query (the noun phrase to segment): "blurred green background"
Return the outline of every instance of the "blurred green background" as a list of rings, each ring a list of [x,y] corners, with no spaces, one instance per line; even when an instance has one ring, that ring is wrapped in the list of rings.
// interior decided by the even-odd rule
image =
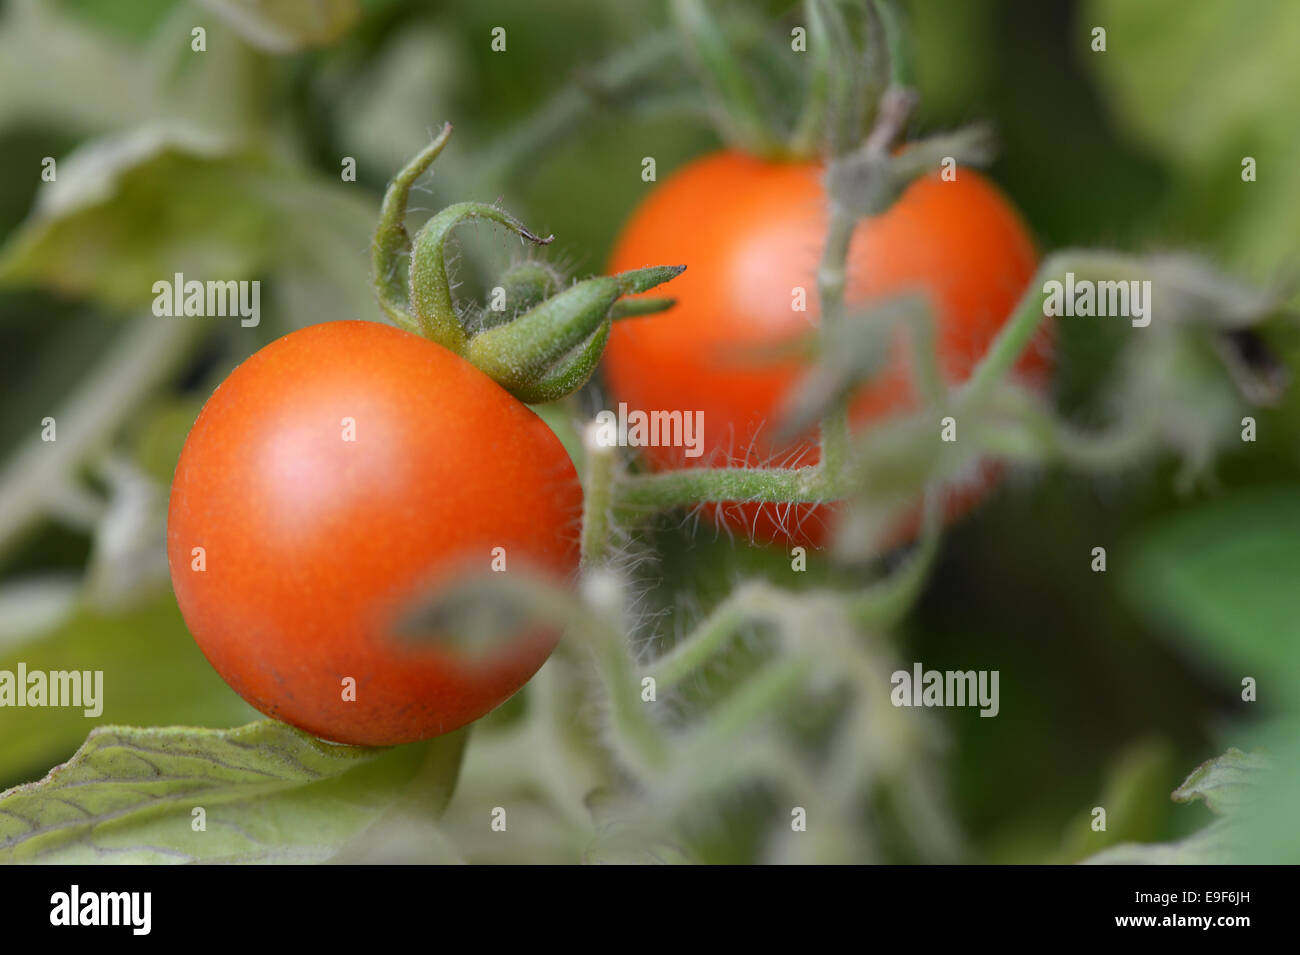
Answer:
[[[600,271],[619,225],[650,186],[640,180],[640,157],[654,154],[660,175],[718,144],[691,76],[669,55],[650,83],[620,86],[619,69],[655,51],[667,19],[661,4],[596,0],[324,3],[339,19],[304,49],[282,49],[296,27],[251,29],[222,1],[0,1],[0,667],[105,669],[105,724],[233,726],[255,716],[212,672],[189,638],[168,588],[161,533],[168,479],[185,432],[205,397],[231,366],[274,337],[315,321],[379,316],[368,287],[368,241],[384,182],[447,119],[457,134],[415,203],[430,210],[457,199],[497,200],[555,241],[550,252],[578,275]],[[1167,796],[1199,762],[1270,734],[1295,782],[1295,706],[1300,690],[1300,402],[1292,389],[1278,408],[1259,410],[1259,442],[1228,444],[1214,462],[1215,481],[1177,493],[1172,462],[1147,461],[1112,479],[1014,472],[993,500],[946,536],[939,568],[900,637],[899,656],[938,669],[992,666],[1002,671],[1000,718],[947,711],[950,801],[977,858],[995,861],[1073,860],[1117,841],[1170,841],[1206,823],[1207,810],[1173,805]],[[1202,250],[1242,277],[1262,283],[1294,271],[1300,251],[1300,57],[1300,5],[1288,1],[904,2],[909,76],[923,96],[912,130],[918,134],[985,118],[995,122],[1001,151],[990,172],[1024,213],[1041,245]],[[665,518],[647,533],[663,558],[643,570],[649,640],[707,608],[743,574],[776,572],[787,560]],[[1055,400],[1082,424],[1099,421],[1125,330],[1117,323],[1062,324]],[[175,273],[262,279],[262,325],[199,318],[184,328],[148,316],[152,281]],[[72,710],[0,710],[0,788],[37,778],[76,749],[93,723]],[[473,295],[482,265],[507,261],[514,246],[488,229],[466,234],[462,293]],[[798,19],[798,4],[761,3],[778,38]],[[745,858],[743,833],[723,831],[717,858]],[[58,455],[36,438],[46,414],[59,420]],[[1112,806],[1108,834],[1086,831],[1092,806]],[[1300,862],[1300,833],[1290,820],[1279,850]],[[1108,548],[1108,573],[1088,571],[1092,547]],[[1241,183],[1240,158],[1257,157],[1258,182]],[[1259,702],[1241,702],[1242,677],[1259,679]],[[193,26],[206,27],[207,53],[189,53]],[[43,158],[58,160],[58,182],[41,187]],[[507,53],[490,50],[490,30],[507,26]],[[1092,26],[1107,28],[1107,51],[1090,50]],[[358,182],[341,181],[342,157],[355,157]],[[1274,343],[1291,368],[1299,355],[1285,336]]]

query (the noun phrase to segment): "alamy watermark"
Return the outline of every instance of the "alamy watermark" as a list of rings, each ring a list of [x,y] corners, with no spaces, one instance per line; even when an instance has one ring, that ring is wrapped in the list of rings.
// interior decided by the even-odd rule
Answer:
[[[0,707],[69,707],[82,708],[85,717],[92,718],[100,716],[103,710],[103,670],[82,670],[28,671],[26,663],[19,661],[16,671],[0,669]]]
[[[982,670],[952,671],[924,670],[922,664],[917,661],[911,671],[897,670],[891,676],[891,703],[897,707],[980,707],[980,717],[996,717],[1000,709],[999,696],[999,670]]]
[[[175,273],[174,280],[158,280],[151,288],[155,296],[152,307],[153,315],[160,317],[218,317],[239,316],[242,327],[256,327],[260,322],[260,280],[197,281],[185,279],[183,273]]]
[[[1073,272],[1066,272],[1065,281],[1050,280],[1044,283],[1042,291],[1047,297],[1042,308],[1046,317],[1130,317],[1133,327],[1147,327],[1151,322],[1152,284],[1150,280],[1108,281],[1076,280]]]
[[[51,895],[50,925],[55,926],[130,926],[134,935],[148,935],[151,930],[151,910],[152,894],[148,891],[97,892],[80,890],[79,884],[72,884],[68,892],[56,892]]]
[[[703,453],[704,411],[685,412],[681,411],[629,411],[626,403],[619,403],[617,412],[605,409],[596,414],[592,428],[592,435],[597,447],[682,447],[687,458],[699,458]]]

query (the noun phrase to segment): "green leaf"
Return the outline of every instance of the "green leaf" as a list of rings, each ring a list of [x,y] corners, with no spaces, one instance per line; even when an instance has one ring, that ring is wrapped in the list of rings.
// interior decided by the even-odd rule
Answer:
[[[1278,120],[1293,115],[1300,88],[1300,5],[1290,0],[1201,0],[1194,5],[1178,0],[1092,0],[1077,22],[1106,27],[1107,51],[1080,53],[1097,76],[1110,107],[1133,136],[1163,157],[1180,175],[1181,193],[1171,207],[1190,220],[1170,224],[1171,234],[1206,236],[1234,266],[1262,279],[1293,262],[1300,249],[1300,180],[1291,173],[1300,163],[1300,124]],[[1257,182],[1241,181],[1241,160],[1250,155],[1258,162]],[[1087,43],[1090,31],[1078,31]]]
[[[1254,787],[1259,786],[1260,777],[1273,771],[1273,761],[1260,752],[1246,753],[1231,747],[1224,755],[1207,761],[1195,769],[1170,797],[1176,802],[1185,803],[1201,800],[1217,815],[1234,814],[1253,807],[1256,802]]]
[[[1107,51],[1085,56],[1111,97],[1111,105],[1134,133],[1182,164],[1200,164],[1231,156],[1235,146],[1258,130],[1278,129],[1278,116],[1290,115],[1300,83],[1300,60],[1293,54],[1300,45],[1300,7],[1291,0],[1255,0],[1246,7],[1235,0],[1206,0],[1190,5],[1180,0],[1092,0],[1080,21],[1107,29]],[[1091,42],[1090,31],[1083,31],[1083,42]]]
[[[1238,841],[1234,826],[1224,820],[1220,820],[1179,841],[1147,845],[1127,843],[1103,851],[1084,860],[1082,864],[1101,865],[1209,865],[1226,864],[1242,860],[1234,858],[1234,847]]]
[[[0,126],[23,121],[52,125],[67,125],[80,130],[102,130],[143,121],[157,105],[139,54],[127,46],[54,12],[54,5],[30,0],[12,0],[4,5],[4,16],[0,20]]]
[[[348,154],[356,158],[359,170],[370,173],[372,179],[384,182],[396,170],[393,157],[412,156],[429,144],[431,127],[436,129],[440,120],[455,115],[450,101],[470,69],[463,51],[446,31],[415,25],[394,34],[379,51],[349,71],[336,63],[314,75],[318,96],[337,105],[338,141],[348,143]],[[462,182],[471,169],[464,150],[449,150],[438,157],[438,193],[443,203],[455,194],[446,184]]]
[[[274,53],[289,53],[302,49],[330,44],[352,28],[359,18],[361,10],[357,0],[315,0],[305,3],[300,0],[200,0],[201,4],[220,17],[249,43],[263,50]]]
[[[130,309],[153,302],[152,284],[181,272],[200,280],[249,278],[271,253],[271,212],[250,195],[251,186],[266,169],[249,156],[236,156],[230,144],[220,138],[181,126],[145,126],[126,134],[96,140],[60,161],[57,181],[43,185],[34,212],[0,253],[0,283],[8,285],[42,285],[75,296],[94,297],[109,305]]]
[[[216,863],[322,862],[401,803],[408,786],[417,779],[426,810],[440,813],[452,793],[466,736],[462,731],[427,742],[385,750],[326,743],[278,722],[267,720],[228,730],[106,727],[93,731],[77,754],[42,780],[0,793],[0,862],[119,863],[212,862]],[[205,825],[197,832],[196,809],[202,807]]]
[[[1127,843],[1101,852],[1084,861],[1089,864],[1219,864],[1263,861],[1257,854],[1264,848],[1258,839],[1261,819],[1258,812],[1261,791],[1275,784],[1275,761],[1262,753],[1246,753],[1231,747],[1224,755],[1203,763],[1174,791],[1171,798],[1180,803],[1201,800],[1221,818],[1183,839],[1172,843],[1143,845]]]
[[[1300,588],[1296,587],[1295,568],[1300,567],[1300,487],[1286,486],[1245,491],[1181,514],[1147,532],[1130,555],[1122,556],[1123,586],[1130,600],[1180,643],[1210,663],[1221,680],[1236,691],[1245,676],[1256,678],[1262,697],[1300,701]]]
[[[82,707],[49,707],[0,710],[0,787],[33,778],[53,763],[67,758],[86,737],[88,729],[98,724],[182,724],[225,727],[246,722],[259,715],[224,683],[202,654],[188,632],[169,589],[125,612],[107,613],[83,606],[45,634],[0,646],[0,670],[15,671],[20,660],[29,672],[73,669],[103,672],[103,711],[97,718],[87,718]]]
[[[1123,842],[1158,837],[1158,830],[1169,806],[1160,803],[1167,792],[1172,765],[1172,750],[1168,743],[1158,739],[1147,739],[1127,747],[1109,769],[1103,790],[1087,809],[1073,818],[1067,826],[1061,848],[1052,862],[1073,862],[1100,850]],[[1092,806],[1105,807],[1107,830],[1099,832],[1092,829]]]
[[[0,252],[0,285],[39,285],[125,309],[151,305],[156,297],[152,285],[182,272],[187,280],[246,280],[271,272],[277,299],[272,309],[264,297],[261,309],[294,327],[329,319],[377,317],[363,253],[378,205],[365,193],[330,184],[237,147],[229,138],[183,126],[153,125],[95,141],[60,161],[58,179],[42,188],[33,213]]]

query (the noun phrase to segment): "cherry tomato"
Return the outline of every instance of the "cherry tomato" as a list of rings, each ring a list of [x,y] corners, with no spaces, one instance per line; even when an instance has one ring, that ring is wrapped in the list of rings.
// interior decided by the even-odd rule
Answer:
[[[312,326],[272,342],[235,369],[208,400],[187,438],[172,484],[168,522],[168,556],[177,601],[198,645],[225,680],[257,710],[333,741],[376,745],[397,744],[446,733],[480,717],[514,693],[543,664],[558,638],[554,632],[527,632],[478,652],[431,633],[416,640],[398,630],[422,595],[454,573],[489,569],[495,556],[510,571],[524,567],[568,581],[576,570],[582,492],[573,467],[559,440],[535,414],[469,363],[417,335],[376,323],[349,320]]]
[[[662,183],[631,216],[613,250],[610,269],[617,271],[659,261],[681,261],[689,267],[673,284],[677,307],[663,314],[615,322],[605,357],[605,378],[613,397],[633,410],[704,411],[705,454],[687,458],[680,447],[648,447],[642,451],[654,469],[700,466],[796,466],[816,463],[820,455],[811,436],[779,448],[769,441],[782,400],[805,367],[797,359],[771,360],[775,347],[807,331],[819,319],[816,274],[826,232],[827,206],[820,165],[809,162],[769,162],[725,150],[694,161]],[[966,378],[1016,304],[1036,268],[1036,251],[1024,224],[1002,195],[979,174],[961,167],[952,182],[936,174],[914,181],[885,213],[858,223],[847,260],[846,303],[859,306],[916,290],[928,296],[936,317],[940,365],[950,383]],[[828,505],[730,504],[720,509],[727,524],[758,539],[822,546],[826,539]],[[852,398],[849,418],[856,429],[902,410],[914,401],[906,350],[900,340],[888,366]],[[1030,383],[1043,388],[1050,365],[1050,337],[1038,336],[1017,367]],[[982,469],[967,486],[954,489],[947,499],[950,518],[971,505],[990,482],[990,469]]]

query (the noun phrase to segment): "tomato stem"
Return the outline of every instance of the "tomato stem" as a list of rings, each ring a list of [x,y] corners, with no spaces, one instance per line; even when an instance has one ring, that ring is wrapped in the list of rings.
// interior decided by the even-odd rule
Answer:
[[[412,244],[405,225],[410,193],[414,183],[429,167],[446,145],[452,132],[452,125],[446,122],[435,139],[393,177],[383,198],[378,225],[372,243],[372,279],[381,308],[396,324],[411,331],[419,331],[418,324],[411,312],[403,262]]]
[[[857,218],[832,197],[828,229],[818,273],[818,286],[823,334],[835,334],[841,324],[846,277],[846,264],[849,247]],[[842,396],[834,402],[831,408],[824,414],[821,424],[821,443],[822,465],[833,481],[843,466],[849,441],[849,430],[847,408],[847,396]]]
[[[614,507],[619,520],[634,520],[647,514],[679,506],[689,506],[702,502],[730,502],[739,501],[805,503],[818,503],[827,500],[829,491],[821,465],[797,468],[691,468],[625,477],[616,484],[614,491]]]
[[[1077,280],[1110,281],[1149,277],[1150,269],[1138,258],[1104,251],[1069,249],[1053,253],[1043,261],[1008,321],[1003,325],[969,378],[956,394],[959,406],[966,414],[979,409],[997,384],[1006,378],[1040,326],[1046,319],[1044,304],[1048,294],[1043,288],[1046,281],[1063,277],[1068,272],[1073,272]]]
[[[919,597],[938,553],[943,523],[942,491],[933,485],[928,487],[923,498],[921,524],[917,544],[905,565],[878,584],[854,596],[850,602],[850,613],[862,623],[884,629],[892,627],[904,618]]]
[[[832,60],[830,54],[832,39],[827,21],[822,9],[822,0],[804,0],[803,8],[808,30],[808,56],[811,60],[803,105],[790,138],[790,149],[793,156],[812,156],[816,153],[825,137],[831,82]]]
[[[777,610],[780,605],[772,602],[770,588],[761,583],[749,582],[740,585],[670,650],[654,662],[653,671],[659,692],[667,692],[703,667],[733,639],[744,624],[756,622],[779,622]]]
[[[670,7],[672,16],[705,83],[717,100],[717,119],[727,138],[740,148],[754,155],[770,157],[783,154],[786,150],[765,119],[757,92],[722,28],[714,19],[702,0],[672,0]]]
[[[427,221],[414,239],[409,271],[409,288],[408,299],[412,313],[424,336],[459,355],[466,355],[471,340],[452,298],[452,284],[447,272],[446,245],[453,230],[470,221],[485,220],[497,223],[529,242],[539,245],[550,244],[554,236],[541,237],[526,228],[518,219],[499,207],[482,202],[461,202],[445,207]],[[499,326],[494,332],[513,326]]]
[[[617,460],[614,448],[601,445],[596,439],[595,423],[589,425],[583,436],[585,456],[584,493],[582,536],[582,563],[584,567],[602,563],[607,558],[610,542],[614,483]]]

